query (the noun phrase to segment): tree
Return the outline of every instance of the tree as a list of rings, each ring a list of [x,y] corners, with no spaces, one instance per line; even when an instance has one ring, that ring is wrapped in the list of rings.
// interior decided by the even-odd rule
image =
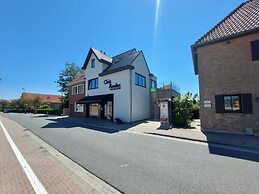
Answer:
[[[10,101],[9,100],[1,99],[0,98],[0,103],[2,107],[5,107],[10,105]]]
[[[67,85],[68,84],[75,78],[75,76],[79,75],[81,71],[80,67],[79,67],[74,63],[66,63],[65,65],[65,69],[61,71],[60,75],[59,73],[59,78],[56,82],[60,88],[59,92],[60,92],[64,93],[64,97],[62,99],[62,107],[68,107],[69,103],[68,99],[68,95],[69,89]]]
[[[36,96],[33,100],[32,102],[35,109],[37,109],[42,103],[42,101],[40,97],[38,96]]]
[[[3,108],[9,106],[10,102],[10,101],[4,99],[0,99],[0,110],[1,112]]]
[[[59,92],[65,93],[64,94],[66,97],[68,94],[68,88],[67,84],[71,82],[74,78],[74,77],[78,75],[81,71],[80,67],[79,67],[74,63],[66,63],[65,65],[65,69],[63,69],[59,75],[59,79],[55,82],[57,83],[59,88]]]
[[[10,103],[9,106],[18,108],[19,106],[20,108],[20,99],[13,99],[9,101],[11,102]]]

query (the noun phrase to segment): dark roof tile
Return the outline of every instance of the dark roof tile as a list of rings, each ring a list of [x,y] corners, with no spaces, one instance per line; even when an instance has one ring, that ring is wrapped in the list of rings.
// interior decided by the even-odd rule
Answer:
[[[197,46],[206,44],[227,38],[234,36],[232,35],[237,35],[244,32],[249,31],[256,29],[259,31],[259,0],[251,0],[244,3],[243,3],[233,11],[220,22],[209,31],[203,36],[199,39],[197,40],[193,46]]]
[[[112,64],[101,73],[100,76],[106,75],[120,71],[128,69],[134,69],[134,67],[130,65],[132,64],[132,63],[138,55],[139,55],[140,51],[136,51],[136,49],[132,49],[130,50],[125,52],[121,54],[114,56],[112,62],[113,60]]]
[[[138,51],[134,48],[122,53],[117,55],[113,57],[110,57],[103,53],[93,48],[90,48],[90,49],[87,56],[83,66],[82,69],[85,70],[88,63],[90,59],[92,53],[94,53],[98,60],[102,63],[106,63],[108,66],[103,72],[98,75],[102,76],[107,75],[113,73],[128,69],[133,69],[135,68],[131,65],[132,63],[135,59],[141,52],[142,51]]]
[[[206,45],[215,43],[220,41],[227,40],[231,38],[235,38],[240,36],[257,32],[259,32],[259,0],[251,0],[243,3],[234,10],[215,26],[203,36],[199,39],[191,46],[192,50],[194,68],[195,74],[198,74],[198,67],[197,49],[198,47]]]

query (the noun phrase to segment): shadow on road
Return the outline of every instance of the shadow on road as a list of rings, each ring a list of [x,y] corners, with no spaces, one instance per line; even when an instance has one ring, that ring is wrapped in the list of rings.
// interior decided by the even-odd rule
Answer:
[[[259,137],[253,136],[249,136],[238,134],[219,133],[207,132],[203,132],[204,135],[206,135],[208,143],[208,148],[210,153],[213,154],[224,156],[241,159],[248,160],[256,162],[259,162]],[[237,146],[241,148],[225,148],[222,146]],[[250,151],[246,150],[248,149],[252,151]]]
[[[103,132],[108,133],[117,133],[117,132],[126,130],[132,127],[146,122],[147,121],[143,121],[127,124],[118,124],[118,123],[106,120],[102,120],[94,118],[79,118],[69,117],[66,117],[62,118],[47,118],[46,120],[52,121],[52,122],[42,127],[43,128],[70,128],[79,127],[86,128],[91,130]]]
[[[256,162],[259,162],[259,153],[257,154],[249,152],[248,152],[237,150],[223,148],[212,146],[209,143],[209,151],[212,155],[213,154],[224,156],[240,159],[248,160]]]

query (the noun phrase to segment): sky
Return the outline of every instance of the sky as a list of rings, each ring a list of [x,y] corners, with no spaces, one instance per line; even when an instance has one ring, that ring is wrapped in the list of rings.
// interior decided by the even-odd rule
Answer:
[[[0,99],[15,99],[20,97],[23,89],[27,92],[54,94],[59,94],[56,81],[66,62],[73,62],[82,67],[90,47],[105,51],[107,55],[112,56],[133,48],[143,51],[150,70],[158,79],[158,85],[166,84],[172,82],[180,87],[181,93],[191,92],[199,93],[198,78],[194,73],[190,46],[240,4],[245,0],[189,0],[185,1],[179,0],[64,0],[0,0]]]

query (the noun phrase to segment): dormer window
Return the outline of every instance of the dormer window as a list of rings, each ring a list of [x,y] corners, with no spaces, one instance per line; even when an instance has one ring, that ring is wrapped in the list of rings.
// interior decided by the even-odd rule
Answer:
[[[95,66],[95,59],[92,59],[91,62],[91,68],[94,68]]]

